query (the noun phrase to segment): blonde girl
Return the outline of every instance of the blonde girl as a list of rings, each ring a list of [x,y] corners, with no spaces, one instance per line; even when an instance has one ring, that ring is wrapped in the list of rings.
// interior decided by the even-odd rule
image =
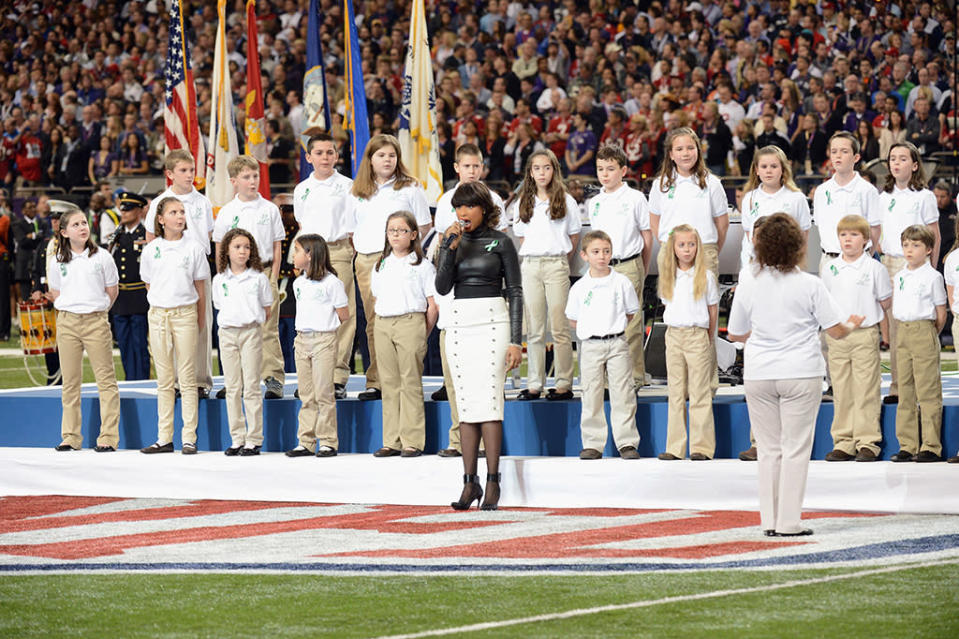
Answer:
[[[700,248],[707,267],[718,278],[718,256],[724,242],[729,225],[727,197],[719,179],[707,170],[698,136],[693,130],[687,127],[680,127],[667,134],[664,146],[667,151],[658,174],[653,182],[649,196],[650,222],[652,230],[662,245],[668,240],[669,232],[677,225],[688,224],[698,232],[702,242]]]
[[[118,294],[118,272],[112,256],[106,251],[101,251],[93,241],[86,217],[82,211],[75,210],[62,214],[55,260],[48,263],[47,276],[48,289],[47,298],[53,301],[57,312],[57,344],[62,374],[62,440],[55,450],[62,451],[79,450],[82,444],[81,384],[83,352],[87,351],[97,384],[100,402],[100,431],[94,451],[113,452],[118,444],[118,427],[120,403],[112,351],[113,342],[108,313]]]
[[[556,387],[549,390],[546,400],[572,400],[573,363],[570,326],[565,311],[570,286],[568,255],[577,248],[581,223],[578,205],[565,188],[556,156],[549,150],[537,150],[530,156],[514,207],[514,234],[521,242],[519,252],[523,259],[521,268],[529,363],[527,388],[520,393],[519,400],[540,399],[545,383],[545,335],[548,316],[554,347]]]
[[[218,309],[219,352],[225,375],[225,396],[232,444],[223,452],[228,456],[251,456],[259,454],[263,442],[262,403],[260,377],[263,355],[262,325],[268,320],[273,299],[270,281],[264,273],[255,238],[246,229],[232,228],[223,236],[217,261],[217,274],[213,279],[212,288],[213,306]]]
[[[182,436],[182,454],[196,454],[197,406],[198,396],[195,372],[195,352],[199,331],[205,327],[205,281],[211,278],[205,250],[198,243],[184,237],[186,229],[186,212],[183,204],[177,197],[164,197],[158,204],[153,228],[156,238],[144,247],[141,259],[141,277],[147,287],[149,339],[157,375],[158,440],[140,451],[148,454],[173,452],[175,392],[174,381],[180,380],[183,425]]]
[[[301,273],[294,282],[293,288],[297,303],[294,348],[301,406],[298,417],[298,445],[285,453],[290,457],[312,456],[325,457],[336,456],[338,449],[338,438],[333,377],[337,355],[336,338],[337,328],[349,318],[348,301],[344,287],[331,264],[329,250],[323,237],[313,234],[298,236],[293,245],[293,266]]]
[[[665,305],[664,322],[668,325],[665,337],[668,390],[668,425],[666,450],[658,456],[662,460],[684,459],[686,451],[686,398],[689,397],[689,440],[690,460],[709,460],[714,456],[715,440],[711,385],[715,358],[714,336],[717,324],[718,287],[716,278],[706,267],[698,233],[692,226],[683,224],[673,228],[658,255],[659,272],[658,293]]]
[[[416,179],[409,174],[402,161],[399,141],[392,135],[381,134],[373,137],[367,145],[347,202],[346,217],[353,223],[353,244],[357,254],[354,261],[356,278],[367,322],[366,333],[370,356],[370,365],[366,373],[366,390],[357,396],[362,400],[380,399],[382,395],[377,366],[374,339],[375,318],[374,309],[375,301],[370,288],[371,273],[380,260],[387,219],[394,211],[411,211],[422,235],[428,233],[432,223],[424,191]]]
[[[744,270],[753,261],[754,253],[752,238],[754,226],[760,218],[779,212],[784,212],[795,219],[806,237],[811,226],[811,217],[807,198],[796,185],[793,179],[791,163],[781,149],[777,146],[769,145],[758,150],[755,154],[750,168],[748,181],[744,187],[741,208],[741,217],[744,236],[742,244],[741,263]]]
[[[909,142],[897,142],[891,146],[887,158],[889,174],[879,195],[879,216],[882,230],[880,244],[881,260],[892,279],[906,265],[900,234],[911,225],[926,225],[935,237],[932,254],[930,258],[933,267],[937,266],[941,240],[938,206],[935,195],[926,185],[921,156],[916,146]],[[896,340],[898,332],[898,322],[890,317],[890,363],[891,383],[889,393],[883,400],[887,405],[898,402],[898,381]]]
[[[435,301],[435,268],[424,257],[415,219],[410,211],[397,211],[387,218],[385,243],[381,259],[372,273],[371,288],[375,303],[376,322],[374,334],[383,389],[382,406],[383,446],[373,454],[378,457],[396,456],[413,457],[420,456],[425,445],[425,417],[423,399],[422,376],[427,337],[436,322],[438,311]]]

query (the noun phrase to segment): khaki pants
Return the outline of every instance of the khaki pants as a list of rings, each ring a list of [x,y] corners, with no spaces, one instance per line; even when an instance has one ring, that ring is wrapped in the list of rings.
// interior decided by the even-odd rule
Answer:
[[[263,272],[269,279],[273,301],[270,308],[270,316],[260,327],[262,339],[262,350],[260,378],[264,380],[271,377],[279,381],[281,385],[285,382],[285,364],[279,339],[278,322],[279,318],[280,296],[278,286],[278,280],[272,276],[272,264],[263,267]],[[221,344],[221,361],[223,357]]]
[[[787,533],[800,532],[802,506],[818,411],[822,399],[821,377],[793,379],[745,381],[744,385],[750,422],[757,439],[760,517],[762,529]]]
[[[232,447],[253,446],[261,446],[263,441],[262,406],[262,395],[260,383],[264,345],[261,327],[255,323],[247,326],[234,328],[220,327],[218,332],[220,358],[224,366],[225,372],[226,404]],[[244,407],[247,415],[244,421]]]
[[[528,363],[528,389],[532,392],[542,392],[545,382],[545,337],[547,325],[547,313],[554,347],[554,367],[557,391],[562,393],[572,388],[573,367],[572,346],[570,326],[565,311],[570,286],[568,261],[564,255],[544,257],[524,257],[521,269],[526,325]]]
[[[174,380],[179,379],[181,386],[181,410],[183,422],[182,443],[195,443],[198,418],[198,400],[195,368],[198,334],[203,332],[199,330],[196,304],[172,308],[151,307],[148,312],[149,335],[157,377],[158,431],[158,442],[162,444],[173,441],[175,400]]]
[[[300,397],[302,403],[298,417],[298,443],[308,449],[315,452],[316,443],[338,449],[337,417],[333,384],[333,375],[336,359],[336,331],[327,332],[298,333],[294,341],[294,350]]]
[[[444,385],[447,391],[448,399],[450,406],[451,425],[449,432],[449,447],[461,452],[461,446],[459,420],[458,412],[456,406],[456,398],[451,371],[446,354],[446,330],[442,329],[439,338],[441,359],[444,381]]]
[[[350,360],[353,353],[353,345],[356,329],[356,299],[353,269],[353,260],[354,252],[349,239],[343,239],[336,242],[328,243],[331,263],[337,274],[338,279],[343,283],[346,292],[350,317],[346,321],[341,323],[337,330],[337,358],[334,376],[334,383],[345,385],[348,381],[351,369],[351,364]]]
[[[118,447],[118,429],[120,402],[112,351],[112,336],[107,312],[82,314],[60,311],[57,315],[57,345],[63,378],[62,395],[63,416],[61,426],[62,442],[76,448],[82,447],[82,435],[81,392],[83,351],[87,351],[97,384],[100,404],[100,431],[96,441],[98,446]]]
[[[375,300],[371,292],[371,274],[374,267],[381,258],[381,253],[363,254],[358,252],[355,257],[355,274],[357,286],[359,290],[366,320],[366,333],[370,358],[370,364],[366,372],[366,388],[382,388],[379,379],[374,341],[375,311],[374,312]],[[349,350],[352,354],[352,342]]]
[[[583,449],[604,450],[607,439],[607,425],[604,410],[603,390],[607,377],[610,396],[610,422],[615,446],[620,449],[626,446],[638,447],[640,440],[635,421],[636,409],[636,397],[633,385],[633,367],[630,356],[630,345],[624,335],[616,338],[604,340],[591,339],[580,342],[581,354],[582,409],[581,416],[581,432]]]
[[[198,332],[195,349],[195,362],[194,366],[195,376],[195,385],[209,391],[213,388],[212,373],[212,331],[213,319],[211,278],[203,281],[205,296],[205,326]]]
[[[426,322],[424,313],[409,313],[404,315],[389,317],[377,316],[375,333],[382,387],[383,446],[391,449],[411,448],[422,450],[425,445],[425,415],[422,383],[423,361],[426,351]]]
[[[882,437],[880,423],[881,398],[880,389],[881,382],[878,325],[853,331],[843,339],[836,339],[826,336],[830,369],[834,394],[834,415],[831,431],[834,448],[854,456],[859,449],[866,448],[879,455]]]
[[[689,429],[690,453],[699,453],[712,458],[715,452],[715,431],[712,404],[711,380],[715,364],[715,348],[709,337],[708,330],[700,327],[677,327],[669,326],[665,334],[668,398],[667,452],[679,458],[685,458],[687,444],[686,427],[686,400],[689,399]]]
[[[941,456],[940,430],[942,418],[942,391],[940,369],[940,347],[934,321],[930,319],[910,322],[899,322],[897,338],[900,368],[899,400],[896,416],[896,435],[901,450],[914,454],[920,451],[929,451]],[[921,429],[917,412],[917,401],[921,412]]]
[[[899,392],[897,364],[898,363],[897,346],[898,321],[893,317],[891,310],[888,313],[889,335],[889,345],[891,382],[888,395],[898,396]],[[897,257],[884,255],[880,258],[889,275],[890,279],[907,265],[904,257]]]
[[[633,286],[640,303],[640,308],[626,327],[625,336],[629,346],[629,353],[632,364],[632,376],[635,386],[641,386],[645,384],[644,344],[646,335],[645,330],[645,322],[642,308],[645,273],[641,256],[634,259],[616,265],[612,268],[627,277]]]
[[[719,251],[718,244],[714,242],[715,243],[704,243],[702,246],[704,261],[706,268],[712,271],[718,282],[719,278]]]

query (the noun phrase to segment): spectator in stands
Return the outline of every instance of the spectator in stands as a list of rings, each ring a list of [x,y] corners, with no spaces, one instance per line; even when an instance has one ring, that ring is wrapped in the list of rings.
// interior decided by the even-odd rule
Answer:
[[[859,141],[861,150],[860,153],[862,163],[865,164],[880,157],[878,140],[875,135],[872,124],[865,119],[859,121],[855,135]]]
[[[704,145],[705,160],[707,167],[712,173],[721,176],[726,174],[726,160],[729,153],[733,148],[733,137],[729,128],[719,115],[719,105],[713,101],[705,104],[703,111],[703,118],[698,133]]]
[[[948,182],[941,180],[935,184],[933,191],[936,197],[939,216],[940,247],[944,247],[940,252],[937,268],[942,273],[945,256],[950,252],[948,247],[952,247],[956,239],[957,206],[953,193],[953,189]]]
[[[801,130],[794,139],[791,147],[792,151],[790,155],[796,168],[793,174],[800,175],[812,175],[821,173],[823,165],[826,161],[827,147],[827,138],[820,126],[820,122],[818,114],[814,112],[803,116]]]
[[[272,119],[267,122],[267,141],[269,173],[270,184],[290,184],[293,180],[293,175],[291,167],[291,159],[295,150],[292,139],[281,133],[280,123]]]
[[[597,145],[596,137],[588,125],[587,120],[583,113],[576,111],[571,118],[574,130],[570,135],[566,150],[565,162],[570,175],[578,175],[591,176],[595,175],[595,162],[594,158]]]
[[[141,145],[141,138],[137,135],[126,135],[118,157],[118,171],[120,175],[134,175],[145,174],[149,170],[146,151]]]
[[[912,117],[908,119],[906,130],[906,139],[918,147],[920,153],[924,156],[939,151],[940,123],[938,119],[930,114],[930,103],[927,97],[918,97],[914,105],[915,111]]]
[[[528,160],[534,151],[542,150],[546,147],[538,139],[539,135],[531,123],[527,122],[518,127],[507,142],[503,150],[513,174],[512,179],[522,176]]]
[[[505,149],[507,140],[503,133],[504,125],[502,117],[496,112],[492,112],[487,122],[487,128],[484,143],[480,148],[485,149],[484,158],[487,170],[484,180],[491,181],[510,180],[512,176],[512,169],[507,164]]]
[[[755,142],[756,148],[761,148],[772,145],[778,147],[788,154],[790,150],[790,145],[789,140],[774,126],[775,118],[774,113],[768,112],[762,116],[762,133],[757,136]]]

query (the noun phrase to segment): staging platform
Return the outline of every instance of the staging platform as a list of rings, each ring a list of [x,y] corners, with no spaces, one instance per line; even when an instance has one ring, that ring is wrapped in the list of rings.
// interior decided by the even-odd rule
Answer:
[[[506,401],[503,455],[518,457],[556,457],[577,456],[581,447],[579,424],[580,402],[576,399],[562,402],[539,400],[530,402]],[[0,390],[0,447],[53,447],[60,442],[61,401],[58,387]],[[382,445],[381,402],[361,402],[355,397],[364,387],[363,376],[353,376],[348,385],[348,398],[336,402],[341,453],[371,453]],[[121,402],[120,449],[138,449],[156,441],[156,386],[154,381],[120,382]],[[749,446],[749,422],[742,386],[723,386],[714,400],[717,448],[716,459],[733,458]],[[296,446],[297,414],[301,402],[292,396],[296,387],[296,374],[287,374],[283,399],[264,401],[264,451],[279,452]],[[654,457],[665,449],[667,415],[666,386],[650,386],[638,392],[637,427],[641,437],[639,452],[643,458]],[[201,451],[221,451],[230,445],[225,402],[219,399],[200,400],[199,411],[198,446]],[[426,454],[434,453],[448,445],[449,403],[429,401],[429,395],[441,385],[441,378],[428,377],[423,379],[426,402]],[[959,374],[946,372],[943,377],[944,396],[943,443],[946,455],[954,455],[959,447]],[[96,386],[84,385],[82,398],[84,447],[93,447],[99,427],[99,412]],[[823,403],[819,409],[812,459],[822,459],[833,448],[829,430],[833,413],[832,404]],[[895,406],[882,406],[883,459],[887,459],[899,449],[895,436]],[[606,457],[618,456],[610,436],[605,452]],[[514,397],[518,391],[507,384],[507,399]],[[889,382],[888,374],[883,380],[884,394]],[[222,378],[215,378],[215,389],[222,385]],[[179,448],[179,434],[174,443]]]

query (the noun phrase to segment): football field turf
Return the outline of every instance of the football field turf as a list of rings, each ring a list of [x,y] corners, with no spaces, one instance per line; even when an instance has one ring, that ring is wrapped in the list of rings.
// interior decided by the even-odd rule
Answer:
[[[947,560],[887,568],[866,567],[814,570],[664,572],[638,575],[400,576],[331,576],[324,574],[94,574],[4,575],[0,580],[0,637],[313,637],[450,636],[489,637],[849,637],[953,638],[959,636],[959,562]]]

